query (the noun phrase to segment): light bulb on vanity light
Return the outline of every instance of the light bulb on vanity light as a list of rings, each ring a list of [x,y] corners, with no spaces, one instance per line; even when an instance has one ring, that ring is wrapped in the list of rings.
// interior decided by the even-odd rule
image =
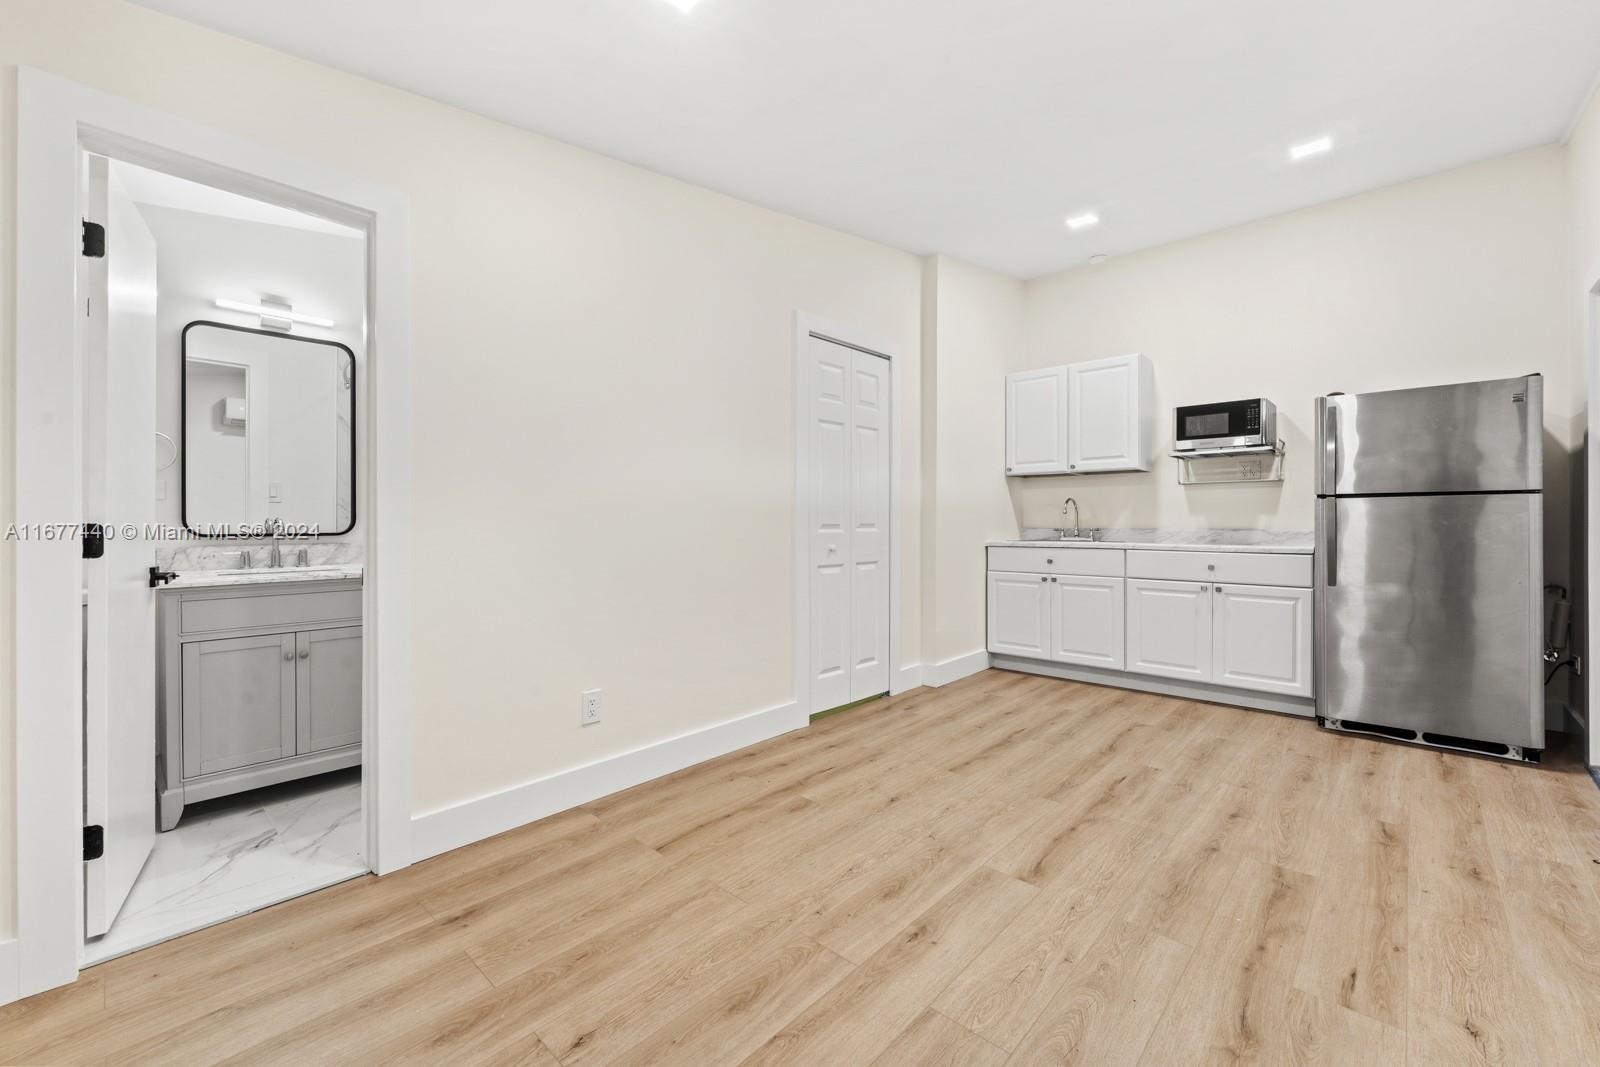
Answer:
[[[214,301],[215,306],[222,309],[274,318],[307,325],[331,329],[334,325],[333,320],[298,313],[283,307],[256,303],[251,303],[218,297]]]

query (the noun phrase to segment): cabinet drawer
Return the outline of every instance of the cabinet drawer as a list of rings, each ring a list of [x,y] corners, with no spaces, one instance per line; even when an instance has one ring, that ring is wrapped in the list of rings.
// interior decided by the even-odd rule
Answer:
[[[185,634],[247,628],[274,627],[294,628],[298,626],[360,620],[362,608],[362,590],[356,589],[307,591],[200,599],[184,599],[180,611],[180,630]]]
[[[1246,584],[1309,588],[1312,584],[1312,559],[1311,555],[1129,550],[1127,554],[1127,577],[1183,581],[1220,581]]]
[[[988,570],[995,571],[1113,577],[1121,577],[1124,573],[1124,551],[1120,549],[1102,549],[1082,547],[1015,547],[1001,546],[988,548]]]

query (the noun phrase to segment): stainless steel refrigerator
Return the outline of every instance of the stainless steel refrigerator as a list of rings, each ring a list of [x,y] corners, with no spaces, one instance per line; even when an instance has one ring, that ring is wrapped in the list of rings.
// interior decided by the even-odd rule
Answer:
[[[1326,727],[1535,762],[1544,746],[1542,686],[1542,378],[1532,375],[1496,381],[1319,398],[1317,402],[1316,699],[1318,723]]]

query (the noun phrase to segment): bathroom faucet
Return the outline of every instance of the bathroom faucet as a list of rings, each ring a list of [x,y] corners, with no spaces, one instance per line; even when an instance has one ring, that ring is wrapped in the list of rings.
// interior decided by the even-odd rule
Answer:
[[[272,535],[272,541],[269,565],[272,569],[282,567],[280,540],[283,534],[283,524],[280,518],[268,518],[267,523]]]
[[[1064,503],[1062,510],[1063,519],[1067,514],[1070,507],[1073,520],[1072,535],[1075,537],[1081,537],[1081,528],[1078,509],[1078,504],[1074,498],[1068,497]]]

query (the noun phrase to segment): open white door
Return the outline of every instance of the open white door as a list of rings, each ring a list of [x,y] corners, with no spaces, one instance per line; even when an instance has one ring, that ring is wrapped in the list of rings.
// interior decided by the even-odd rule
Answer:
[[[155,550],[148,528],[155,520],[156,243],[135,206],[116,181],[115,167],[102,157],[89,156],[86,168],[86,206],[90,221],[103,221],[106,229],[105,259],[84,261],[88,313],[85,338],[85,520],[105,524],[104,557],[85,561],[85,825],[103,827],[103,856],[85,862],[85,936],[96,937],[108,931],[153,847],[155,832],[155,594],[148,583]]]

